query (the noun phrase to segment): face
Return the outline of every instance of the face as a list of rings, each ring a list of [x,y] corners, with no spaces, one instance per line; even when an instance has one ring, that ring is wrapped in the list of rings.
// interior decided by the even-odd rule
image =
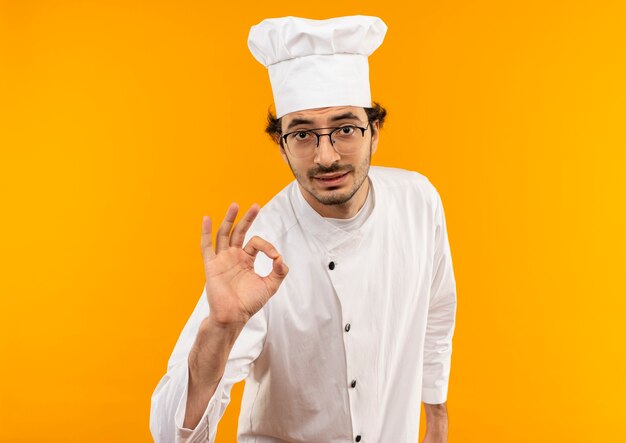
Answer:
[[[305,191],[305,198],[311,203],[327,206],[348,204],[358,192],[364,188],[369,169],[371,156],[378,146],[378,121],[367,128],[362,140],[362,146],[356,152],[349,155],[341,155],[335,150],[328,137],[321,137],[314,156],[307,158],[295,158],[286,150],[281,147],[281,154],[290,167],[301,188]],[[366,111],[362,107],[343,106],[314,109],[290,113],[283,116],[281,121],[283,134],[301,129],[327,128],[350,124],[362,127],[367,126],[368,121]],[[330,130],[321,130],[320,133],[328,133]]]

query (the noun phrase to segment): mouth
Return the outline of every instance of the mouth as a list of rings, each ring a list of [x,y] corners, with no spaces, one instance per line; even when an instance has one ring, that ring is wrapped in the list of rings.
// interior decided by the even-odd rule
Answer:
[[[338,173],[324,174],[318,175],[312,177],[318,182],[327,185],[335,185],[340,183],[346,178],[349,173],[349,172]]]

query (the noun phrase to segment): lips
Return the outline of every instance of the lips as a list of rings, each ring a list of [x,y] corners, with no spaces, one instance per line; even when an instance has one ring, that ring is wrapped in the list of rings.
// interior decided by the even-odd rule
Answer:
[[[347,171],[349,172],[337,173],[325,174],[313,176],[314,181],[323,187],[328,189],[332,189],[336,187],[341,186],[346,182],[347,178],[351,171]]]
[[[341,177],[347,174],[349,172],[345,172],[343,173],[339,173],[323,175],[314,176],[314,178],[321,180],[333,180]]]

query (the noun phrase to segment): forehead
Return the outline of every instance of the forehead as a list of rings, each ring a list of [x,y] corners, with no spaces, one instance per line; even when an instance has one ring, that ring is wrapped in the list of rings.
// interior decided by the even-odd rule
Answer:
[[[345,117],[346,120],[355,120],[365,121],[367,117],[365,110],[361,107],[349,106],[338,106],[334,107],[330,107],[310,109],[294,112],[284,115],[281,120],[283,129],[287,129],[299,125],[308,125],[322,127],[325,125],[331,126],[341,117]]]

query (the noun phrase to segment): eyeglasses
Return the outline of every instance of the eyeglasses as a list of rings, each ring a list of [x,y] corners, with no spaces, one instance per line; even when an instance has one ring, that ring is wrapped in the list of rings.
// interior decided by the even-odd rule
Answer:
[[[319,147],[320,139],[323,136],[328,136],[333,147],[337,153],[344,155],[349,155],[359,150],[364,136],[364,132],[368,129],[370,122],[365,127],[361,127],[354,125],[345,125],[338,127],[325,128],[303,129],[291,132],[281,136],[290,154],[298,158],[305,158],[312,157],[315,153],[315,149]],[[324,134],[317,133],[316,131],[329,128],[331,132]]]

